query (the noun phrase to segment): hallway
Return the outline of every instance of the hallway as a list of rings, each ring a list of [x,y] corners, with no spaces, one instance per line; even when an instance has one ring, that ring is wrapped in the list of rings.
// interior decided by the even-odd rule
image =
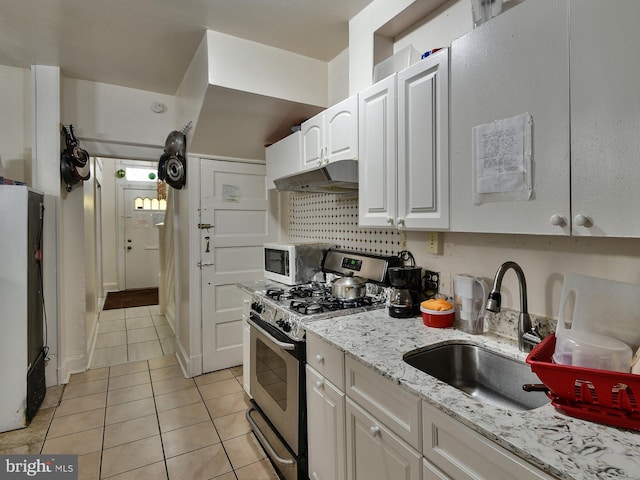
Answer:
[[[44,403],[28,428],[0,434],[0,454],[78,454],[80,480],[112,480],[277,480],[278,476],[252,433],[245,418],[248,399],[242,387],[242,365],[188,379],[184,378],[173,354],[164,355],[166,349],[176,348],[173,337],[166,335],[162,316],[154,314],[156,306],[102,312],[97,345],[90,370],[71,376],[69,384],[48,388]]]
[[[172,330],[165,318],[161,313],[158,305],[106,310],[100,312],[98,335],[94,352],[90,364],[90,369],[144,360],[175,353],[175,338]]]

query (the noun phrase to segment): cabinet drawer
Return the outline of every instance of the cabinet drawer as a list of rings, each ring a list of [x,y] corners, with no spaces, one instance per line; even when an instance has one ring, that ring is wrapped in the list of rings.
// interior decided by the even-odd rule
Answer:
[[[344,391],[344,353],[317,336],[308,332],[306,345],[307,349],[307,364],[314,368],[318,372],[341,390]]]
[[[386,379],[379,374],[348,356],[345,363],[346,394],[366,410],[370,412],[396,434],[420,452],[422,439],[420,413],[420,398],[404,390],[394,383]]]
[[[533,466],[446,415],[423,401],[423,419],[424,427],[423,454],[426,459],[452,478],[463,480],[468,480],[480,478],[508,480],[518,478],[550,480],[552,478]]]

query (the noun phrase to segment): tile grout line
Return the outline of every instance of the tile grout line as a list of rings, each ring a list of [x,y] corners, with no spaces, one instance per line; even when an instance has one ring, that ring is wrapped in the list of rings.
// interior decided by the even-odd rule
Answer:
[[[231,468],[231,471],[236,479],[238,478],[236,472],[226,448],[218,430],[215,424],[212,414],[209,410],[206,405],[205,399],[204,399],[200,390],[200,386],[194,381],[199,395],[203,404],[204,405],[213,427],[220,441],[221,446],[223,450]]]
[[[161,444],[164,466],[167,479],[170,480],[170,476],[169,476],[167,460],[160,422],[159,419],[159,413],[157,409],[156,396],[154,387],[154,383],[151,374],[151,369],[150,365],[149,360],[146,360],[151,388],[154,407],[160,440]]]
[[[100,454],[100,464],[98,470],[98,480],[102,479],[103,458],[104,452],[104,446],[106,430],[106,412],[108,400],[109,388],[110,383],[111,379],[111,366],[107,366],[107,388],[105,394],[105,402],[103,420],[103,425],[102,440]]]

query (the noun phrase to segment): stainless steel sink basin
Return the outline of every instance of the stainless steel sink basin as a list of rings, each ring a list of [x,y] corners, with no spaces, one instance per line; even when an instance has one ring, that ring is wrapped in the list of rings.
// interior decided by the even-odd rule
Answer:
[[[550,401],[543,392],[527,392],[522,389],[522,384],[537,384],[541,382],[526,364],[474,344],[459,342],[435,345],[411,351],[402,356],[405,362],[426,373],[468,394],[482,402],[512,410],[529,410],[542,406]]]

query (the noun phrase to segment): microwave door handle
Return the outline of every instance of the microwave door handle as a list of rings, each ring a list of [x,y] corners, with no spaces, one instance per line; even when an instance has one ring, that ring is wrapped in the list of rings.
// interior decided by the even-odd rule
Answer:
[[[250,325],[267,338],[268,340],[284,350],[294,350],[296,345],[288,343],[281,342],[276,339],[270,334],[252,320],[250,318],[246,320]]]

